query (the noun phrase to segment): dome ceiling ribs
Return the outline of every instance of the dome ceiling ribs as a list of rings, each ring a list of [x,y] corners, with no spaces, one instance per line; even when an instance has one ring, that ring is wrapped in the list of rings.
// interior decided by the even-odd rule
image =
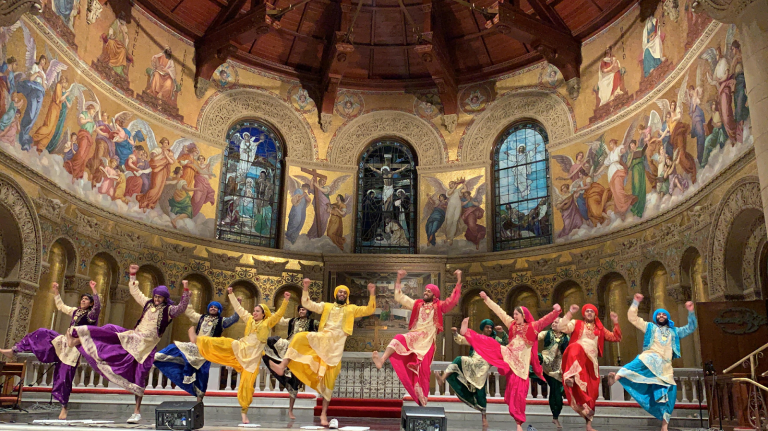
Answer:
[[[438,90],[443,107],[444,121],[449,132],[453,132],[458,112],[458,84],[453,63],[446,42],[440,19],[436,19],[434,12],[435,8],[430,0],[425,0],[422,6],[424,17],[422,31],[419,38],[420,44],[413,48],[428,71]]]
[[[360,1],[353,15],[351,0],[342,0],[340,7],[340,17],[337,28],[329,38],[329,42],[323,47],[322,76],[321,88],[322,92],[321,98],[320,123],[322,129],[325,133],[330,129],[333,112],[340,83],[349,64],[357,62],[358,56],[352,43],[354,27],[362,5]],[[338,7],[332,3],[329,7]]]

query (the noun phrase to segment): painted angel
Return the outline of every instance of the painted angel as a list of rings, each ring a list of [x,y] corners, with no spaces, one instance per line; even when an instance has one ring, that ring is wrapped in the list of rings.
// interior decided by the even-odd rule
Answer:
[[[426,230],[429,244],[434,245],[435,235],[438,231],[443,232],[449,245],[453,245],[453,239],[459,234],[463,233],[466,225],[462,220],[462,196],[465,191],[471,192],[482,179],[482,174],[466,180],[462,178],[450,181],[447,187],[442,181],[434,177],[424,177],[428,184],[433,188],[434,192],[429,198],[422,211],[423,216],[422,221],[427,218]]]
[[[287,189],[291,205],[288,217],[288,222],[285,232],[285,236],[287,240],[294,244],[298,238],[305,223],[306,217],[306,210],[311,201],[310,191],[311,187],[309,179],[304,177],[300,180],[289,175],[287,178]]]
[[[743,104],[737,104],[739,110],[746,108],[746,96],[743,78],[743,69],[740,58],[740,46],[734,39],[734,26],[730,26],[726,35],[725,50],[719,46],[707,49],[700,58],[707,61],[709,69],[706,74],[708,83],[717,89],[717,99],[719,111],[722,119],[722,124],[728,137],[727,142],[733,144],[738,141],[738,125],[734,108],[734,91],[739,96],[743,96]],[[739,61],[732,65],[733,60],[738,53]],[[732,66],[737,66],[735,71]],[[740,75],[738,80],[736,74]]]
[[[66,77],[62,77],[55,86],[54,95],[54,100],[50,103],[44,124],[38,128],[32,136],[34,141],[38,147],[38,152],[43,149],[40,145],[46,145],[45,149],[51,154],[60,153],[62,146],[70,140],[64,133],[64,124],[68,111],[72,108],[73,102],[77,102],[76,108],[78,113],[86,112],[86,102],[93,102],[99,105],[99,100],[93,92],[83,85],[78,83],[69,84]],[[57,110],[59,111],[58,118],[54,124],[50,122],[55,116]],[[90,93],[89,98],[93,98],[93,100],[86,100],[85,92]]]
[[[331,199],[345,182],[352,176],[350,175],[344,175],[337,178],[329,184],[326,183],[327,180],[325,176],[313,176],[311,179],[306,177],[297,175],[293,177],[303,183],[309,185],[309,194],[313,195],[313,204],[315,216],[313,223],[307,233],[309,239],[319,238],[326,234],[330,215],[331,215]]]
[[[326,234],[337,247],[343,252],[346,240],[343,229],[343,219],[348,213],[347,208],[353,198],[348,194],[343,195],[339,194],[335,196],[335,203],[330,205],[330,216],[328,222]]]
[[[662,111],[661,116],[660,138],[669,157],[672,157],[672,146],[670,142],[671,135],[674,131],[675,127],[682,119],[683,105],[687,103],[687,93],[686,89],[688,78],[687,73],[682,84],[678,91],[677,99],[670,101],[666,99],[657,99],[656,103]]]
[[[22,149],[29,150],[33,141],[30,133],[33,125],[36,121],[40,112],[46,91],[59,80],[61,70],[66,70],[68,66],[54,58],[50,58],[52,54],[37,56],[36,43],[30,31],[26,26],[22,25],[26,50],[25,64],[28,75],[22,75],[22,80],[17,85],[16,91],[22,94],[27,100],[25,111],[20,124],[21,128],[19,139]]]
[[[465,189],[462,193],[461,199],[462,207],[461,219],[466,228],[464,234],[466,239],[475,245],[477,250],[479,250],[480,242],[486,237],[486,227],[477,223],[482,221],[485,213],[481,207],[486,193],[486,183],[481,184],[483,185],[478,186],[473,196],[471,189]]]
[[[567,237],[572,231],[581,227],[584,223],[584,218],[579,209],[576,199],[576,193],[566,182],[560,186],[560,189],[553,187],[555,193],[553,205],[559,211],[563,221],[563,227],[559,233],[558,238]]]

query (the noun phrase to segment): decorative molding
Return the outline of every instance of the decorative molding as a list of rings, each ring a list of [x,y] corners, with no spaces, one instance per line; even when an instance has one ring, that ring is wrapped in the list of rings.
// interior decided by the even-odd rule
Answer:
[[[519,120],[529,118],[540,122],[547,131],[549,142],[563,141],[575,133],[576,123],[573,113],[562,99],[556,95],[542,90],[525,89],[520,91],[510,92],[490,103],[484,112],[477,116],[467,127],[459,145],[458,159],[463,162],[477,162],[491,160],[491,154],[499,136],[513,123]]]
[[[274,261],[262,260],[252,257],[253,263],[256,268],[257,274],[265,276],[274,276],[281,277],[285,269],[285,268],[289,261],[278,262]]]
[[[419,166],[428,166],[441,165],[448,162],[448,155],[447,146],[441,134],[435,129],[434,125],[413,114],[391,110],[383,110],[369,113],[358,117],[341,126],[331,140],[328,149],[328,159],[331,164],[342,166],[352,166],[357,165],[359,155],[376,139],[387,137],[396,137],[404,140],[415,149]]]
[[[137,251],[143,250],[147,245],[147,239],[138,234],[121,228],[116,224],[114,227],[114,235],[119,241],[120,246],[129,249]]]
[[[218,253],[213,251],[208,248],[205,248],[209,260],[211,264],[211,269],[218,269],[230,271],[234,271],[239,264],[244,254],[237,256],[232,256],[226,253]]]
[[[39,15],[43,10],[43,0],[3,0],[0,4],[0,27],[9,27],[18,22],[25,13],[32,15]]]
[[[299,167],[329,171],[357,174],[357,166],[342,166],[332,165],[325,161],[307,161],[286,157],[285,160],[288,166],[295,166]]]
[[[488,279],[492,281],[508,279],[513,278],[515,273],[525,272],[529,269],[526,268],[516,269],[517,262],[517,258],[510,263],[504,264],[499,263],[488,265],[481,263],[481,266]]]
[[[42,234],[39,220],[33,202],[14,179],[6,173],[0,172],[0,205],[4,206],[12,216],[12,220],[4,220],[3,223],[13,229],[14,225],[18,230],[21,242],[21,255],[18,273],[18,279],[37,287],[40,275],[42,259]],[[15,266],[15,263],[6,262],[6,266]]]
[[[62,215],[65,211],[68,205],[67,203],[63,203],[57,199],[53,199],[40,195],[33,200],[37,209],[38,215],[46,218],[52,221],[56,222],[60,221]]]
[[[599,266],[601,257],[603,254],[604,249],[604,245],[597,248],[586,250],[579,252],[569,252],[571,259],[572,263],[576,265],[576,269],[584,269],[592,267]]]
[[[195,246],[185,246],[181,244],[168,242],[161,238],[160,237],[161,247],[165,254],[168,259],[174,260],[182,262],[186,262],[190,260],[193,255],[196,248]]]
[[[96,218],[87,216],[80,212],[79,208],[75,208],[74,212],[75,214],[75,221],[77,225],[77,231],[80,233],[93,239],[99,239],[101,233],[103,229],[102,224]]]
[[[454,273],[457,270],[461,270],[464,281],[467,279],[470,272],[471,264],[467,264],[465,265],[446,265],[444,273],[443,280],[445,285],[454,284],[457,282],[457,278]]]
[[[705,13],[715,20],[724,23],[732,24],[737,22],[746,8],[756,1],[754,0],[695,0],[692,5],[694,13]]]
[[[692,296],[691,287],[689,286],[684,286],[678,283],[669,285],[666,288],[667,295],[671,298],[678,304],[683,304],[686,302],[691,300]]]
[[[724,194],[724,198],[720,202],[713,218],[714,222],[710,228],[708,254],[709,258],[708,267],[708,275],[710,291],[710,299],[719,298],[726,294],[727,284],[725,269],[725,257],[727,240],[736,218],[742,211],[749,209],[755,209],[762,212],[763,208],[760,193],[759,179],[755,176],[747,176],[735,182]]]
[[[761,299],[759,296],[756,298],[756,295],[760,295],[759,280],[758,276],[760,269],[758,268],[759,264],[760,255],[766,240],[766,226],[764,217],[760,215],[749,229],[752,233],[747,241],[745,245],[743,258],[742,271],[741,275],[742,279],[743,291],[749,299]]]
[[[420,174],[429,174],[447,172],[455,172],[459,169],[464,170],[479,168],[483,168],[487,169],[491,167],[491,161],[479,161],[481,162],[463,163],[454,163],[454,162],[442,165],[428,166],[417,166],[417,172]]]
[[[526,269],[531,271],[531,275],[535,276],[553,274],[555,273],[561,259],[563,255],[558,255],[552,258],[543,258],[535,260],[524,260],[528,264]]]
[[[323,277],[323,273],[324,273],[322,264],[318,265],[313,265],[305,264],[299,260],[299,266],[300,266],[303,278],[308,278],[311,280],[317,280],[322,281]]]
[[[295,159],[312,161],[318,159],[318,147],[316,139],[307,120],[290,105],[278,96],[268,92],[254,89],[239,88],[213,95],[206,103],[200,111],[197,123],[198,130],[205,135],[214,137],[218,142],[225,142],[226,136],[229,129],[235,122],[245,119],[256,119],[266,121],[278,131],[284,141],[285,154]]]

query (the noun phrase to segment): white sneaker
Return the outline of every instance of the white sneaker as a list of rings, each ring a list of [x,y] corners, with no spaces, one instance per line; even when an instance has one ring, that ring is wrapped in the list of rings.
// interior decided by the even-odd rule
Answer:
[[[329,423],[329,428],[332,429],[338,429],[338,420],[336,419],[331,419]]]
[[[134,424],[138,424],[141,419],[141,414],[132,414],[128,420],[127,419],[127,423]]]

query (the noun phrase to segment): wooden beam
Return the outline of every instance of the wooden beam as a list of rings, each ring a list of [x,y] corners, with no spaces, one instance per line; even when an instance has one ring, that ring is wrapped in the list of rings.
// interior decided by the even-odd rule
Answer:
[[[536,14],[541,20],[550,24],[562,30],[570,32],[569,28],[560,15],[555,11],[554,7],[550,6],[545,0],[528,0],[528,2]]]
[[[220,11],[211,23],[206,32],[206,33],[218,27],[224,23],[230,21],[236,17],[240,11],[247,1],[248,0],[229,0],[227,5],[223,8]]]
[[[340,4],[340,18],[337,25],[339,30],[334,32],[324,48],[322,63],[321,100],[319,112],[321,129],[325,132],[329,131],[334,110],[338,90],[345,71],[350,63],[354,63],[357,59],[357,54],[354,46],[351,42],[353,30],[359,9],[353,14],[351,0],[342,0]]]

